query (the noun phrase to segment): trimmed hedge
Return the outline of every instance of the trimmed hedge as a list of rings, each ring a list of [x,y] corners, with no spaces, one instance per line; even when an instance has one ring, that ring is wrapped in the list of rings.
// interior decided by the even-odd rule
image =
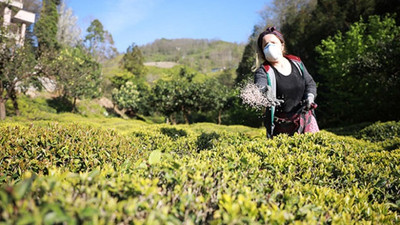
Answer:
[[[145,126],[125,135],[109,130],[74,124],[58,124],[50,123],[46,126],[6,125],[0,127],[1,162],[0,167],[1,186],[0,191],[0,223],[33,223],[104,224],[108,223],[137,224],[292,224],[396,224],[400,222],[400,148],[388,149],[384,146],[395,146],[384,142],[378,143],[339,136],[323,131],[316,134],[296,135],[292,137],[281,135],[272,140],[261,137],[252,137],[219,128],[205,131],[192,130],[189,126],[178,126],[173,129],[162,129],[167,126]]]
[[[0,128],[0,144],[2,148],[0,155],[1,162],[0,167],[0,176],[13,179],[17,179],[26,171],[30,171],[39,174],[48,175],[48,168],[55,166],[66,168],[72,172],[82,172],[109,163],[116,166],[127,158],[139,157],[140,153],[130,142],[128,137],[119,135],[113,130],[102,130],[76,124],[71,124],[66,126],[55,123],[50,123],[46,127],[33,125],[27,126],[9,126]]]
[[[392,139],[400,136],[400,122],[390,121],[391,122],[380,123],[382,122],[377,122],[363,129],[359,132],[357,136],[360,138],[374,142],[385,141],[388,139]]]

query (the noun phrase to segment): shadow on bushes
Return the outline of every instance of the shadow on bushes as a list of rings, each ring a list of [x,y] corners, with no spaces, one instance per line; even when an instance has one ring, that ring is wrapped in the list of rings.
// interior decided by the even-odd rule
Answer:
[[[171,139],[175,140],[179,138],[180,137],[185,137],[187,136],[187,132],[185,130],[173,128],[161,128],[160,130],[162,134],[169,136]]]
[[[359,131],[372,124],[371,122],[363,122],[365,123],[360,123],[356,124],[346,125],[331,127],[326,127],[320,126],[320,128],[341,136],[351,136],[356,137],[359,132]]]
[[[396,138],[398,138],[400,134],[400,121],[396,122],[397,121],[390,121],[386,122],[377,122],[371,125],[364,128],[357,133],[356,137],[359,138],[373,142],[377,142],[390,140]]]
[[[220,135],[215,132],[208,133],[204,133],[204,131],[202,134],[198,136],[196,143],[197,147],[198,147],[198,151],[203,150],[209,150],[215,147]]]
[[[57,113],[68,112],[72,112],[73,108],[73,104],[71,101],[64,97],[56,97],[54,98],[53,98],[46,100],[48,105],[53,108],[56,109]]]

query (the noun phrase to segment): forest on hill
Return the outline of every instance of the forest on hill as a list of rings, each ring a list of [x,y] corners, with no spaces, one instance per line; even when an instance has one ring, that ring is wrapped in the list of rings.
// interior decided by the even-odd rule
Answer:
[[[219,40],[197,39],[184,38],[178,39],[164,39],[158,39],[153,42],[140,47],[146,62],[163,62],[161,61],[174,62],[188,66],[202,72],[207,72],[228,69],[236,69],[241,59],[242,53],[243,55],[244,44],[232,43]]]

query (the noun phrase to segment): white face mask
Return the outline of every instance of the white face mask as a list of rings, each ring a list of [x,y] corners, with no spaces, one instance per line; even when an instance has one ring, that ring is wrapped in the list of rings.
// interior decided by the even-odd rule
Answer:
[[[279,60],[283,55],[282,56],[282,52],[281,47],[273,43],[268,43],[265,47],[263,51],[266,59],[270,62],[275,62]]]

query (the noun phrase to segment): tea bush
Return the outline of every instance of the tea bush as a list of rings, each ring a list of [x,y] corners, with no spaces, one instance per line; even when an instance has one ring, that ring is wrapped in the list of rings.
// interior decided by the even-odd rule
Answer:
[[[218,140],[220,136],[220,135],[215,132],[210,132],[212,133],[201,133],[200,137],[199,135],[196,142],[196,143],[199,150],[210,149],[216,146],[215,145],[215,144]]]
[[[174,140],[175,140],[180,137],[185,137],[187,136],[187,132],[181,129],[172,128],[168,128],[164,127],[160,129],[161,133],[162,133],[168,136]]]
[[[32,123],[0,123],[0,223],[41,224],[65,223],[72,224],[280,224],[400,224],[400,160],[399,137],[377,143],[351,137],[343,137],[324,131],[314,134],[296,135],[292,137],[281,135],[271,140],[259,135],[266,131],[246,130],[236,131],[230,127],[205,124],[189,126],[137,125],[121,133],[115,130],[82,124],[36,122]]]
[[[399,137],[400,133],[400,122],[390,121],[391,122],[380,123],[382,122],[377,122],[363,129],[358,133],[358,137],[364,139],[369,140],[374,142],[383,141],[397,137]]]
[[[74,124],[67,126],[60,125],[56,123],[48,123],[47,127],[33,125],[27,126],[16,126],[0,127],[1,136],[0,141],[2,148],[0,155],[2,162],[0,165],[1,175],[8,178],[17,179],[23,172],[28,171],[40,174],[47,175],[49,167],[56,166],[62,167],[74,172],[81,172],[97,166],[101,166],[105,163],[118,164],[128,157],[135,157],[139,155],[137,151],[126,137],[120,136],[113,130],[101,130]]]

